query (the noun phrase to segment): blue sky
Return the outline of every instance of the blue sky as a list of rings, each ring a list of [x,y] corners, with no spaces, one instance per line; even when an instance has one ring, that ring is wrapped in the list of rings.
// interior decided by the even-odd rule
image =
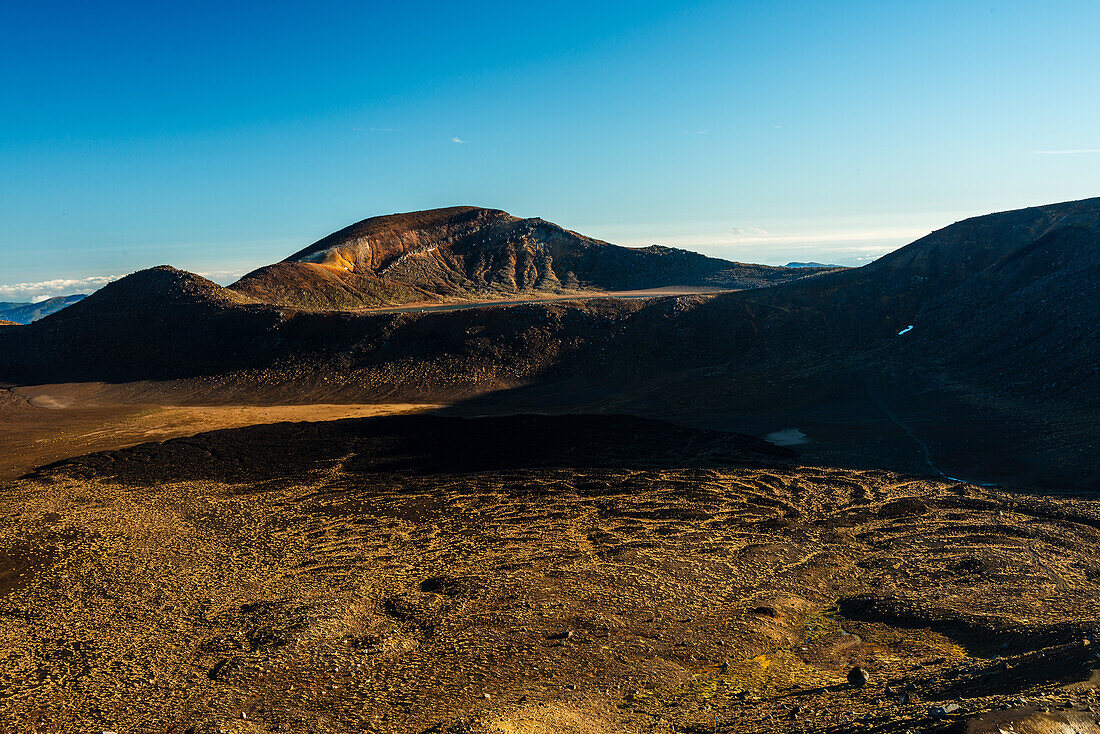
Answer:
[[[105,279],[165,262],[223,281],[284,256],[337,228],[371,215],[471,203],[543,218],[616,243],[677,245],[732,259],[776,263],[799,259],[858,264],[964,216],[1100,194],[1100,2],[626,2],[424,3],[320,2],[46,2],[0,4],[0,300],[23,300],[94,287]]]

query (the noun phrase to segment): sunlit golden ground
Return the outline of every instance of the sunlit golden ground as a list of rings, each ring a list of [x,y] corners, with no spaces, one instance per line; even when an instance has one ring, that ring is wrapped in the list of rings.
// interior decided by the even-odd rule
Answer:
[[[416,421],[435,420],[432,436],[453,436],[460,452],[476,421],[412,418],[278,426],[223,432],[78,461],[0,488],[0,718],[6,731],[571,732],[829,730],[839,726],[891,732],[930,726],[929,706],[960,699],[960,715],[1052,696],[1087,703],[1095,648],[1083,645],[1100,612],[1097,502],[1082,498],[1043,498],[885,473],[802,468],[774,460],[740,467],[716,461],[715,434],[638,435],[639,441],[668,449],[620,466],[599,442],[607,423],[532,467],[483,445],[442,462]],[[872,682],[859,691],[845,684],[845,672],[856,663],[869,669]],[[535,456],[543,429],[560,432],[552,418],[530,436]],[[905,704],[895,700],[909,681],[917,687]]]
[[[0,480],[17,477],[42,464],[87,453],[194,434],[218,429],[287,421],[319,421],[428,411],[440,406],[432,404],[390,403],[368,404],[324,404],[248,405],[244,404],[180,405],[157,402],[149,395],[154,391],[147,387],[137,396],[126,395],[125,387],[89,384],[44,385],[0,390]]]

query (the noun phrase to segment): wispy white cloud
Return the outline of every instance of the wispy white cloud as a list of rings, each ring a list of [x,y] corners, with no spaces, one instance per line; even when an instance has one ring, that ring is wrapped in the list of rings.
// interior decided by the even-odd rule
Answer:
[[[1096,154],[1100,153],[1100,148],[1092,148],[1088,149],[1072,149],[1050,150],[1036,150],[1030,151],[1034,154],[1041,155],[1069,155],[1092,154]]]
[[[244,269],[230,269],[228,270],[214,270],[198,271],[196,274],[215,282],[224,285],[234,282],[251,270]]]
[[[791,261],[812,261],[850,265],[860,265],[916,240],[948,223],[987,212],[968,210],[889,213],[863,216],[839,213],[810,219],[805,216],[766,216],[760,213],[744,212],[728,219],[617,223],[613,224],[574,222],[571,228],[616,244],[631,246],[645,246],[657,243],[696,251],[708,255],[737,261],[782,265]]]
[[[456,136],[457,137],[452,137],[451,140],[453,143],[462,144],[466,142],[466,141]]]
[[[107,276],[92,276],[81,278],[60,278],[42,281],[7,284],[0,284],[0,301],[9,302],[26,302],[35,303],[51,298],[64,295],[89,294],[110,283],[124,277],[123,275],[109,275]],[[249,268],[199,271],[197,274],[223,285],[234,282],[250,270]]]
[[[62,278],[36,282],[28,282],[0,285],[0,301],[29,302],[38,302],[57,296],[92,292],[115,280],[120,279],[123,275],[111,275],[109,276],[93,276],[75,279]]]
[[[731,232],[732,236],[704,236],[684,239],[680,238],[681,243],[698,245],[771,244],[794,245],[815,245],[829,243],[844,243],[848,244],[889,241],[908,242],[928,232],[911,229],[890,229],[774,234],[758,228],[734,228]]]
[[[774,232],[757,227],[738,227],[724,232],[702,233],[679,236],[674,234],[659,239],[649,238],[646,242],[660,241],[665,244],[743,262],[756,262],[781,265],[789,261],[814,261],[847,265],[860,265],[873,260],[928,233],[928,229],[876,228],[826,231]]]
[[[781,259],[799,260],[806,259],[843,264],[863,264],[874,260],[924,235],[927,231],[903,229],[882,229],[880,230],[844,231],[752,236],[739,237],[732,241],[716,243],[719,247],[725,245],[742,252],[755,254],[758,258],[783,254]]]

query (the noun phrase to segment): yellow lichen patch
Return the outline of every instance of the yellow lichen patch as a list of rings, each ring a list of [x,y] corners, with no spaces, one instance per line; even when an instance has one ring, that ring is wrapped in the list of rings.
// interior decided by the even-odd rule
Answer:
[[[727,699],[753,700],[781,690],[815,688],[837,684],[843,680],[840,676],[809,665],[788,650],[781,649],[747,659],[724,664],[716,673],[696,675],[689,683],[673,687],[634,694],[634,700],[643,704],[678,707],[712,701],[721,708]]]
[[[600,712],[561,702],[550,702],[543,704],[526,706],[492,721],[488,728],[506,734],[588,734],[629,731]]]
[[[814,611],[806,616],[803,623],[805,630],[805,639],[810,640],[820,638],[826,635],[841,632],[841,626],[836,617],[839,613],[839,607],[835,603]]]
[[[908,659],[923,657],[945,657],[949,659],[962,659],[969,655],[964,646],[944,635],[929,629],[892,627],[885,624],[854,621],[845,622],[847,628],[853,633],[859,635],[865,643],[903,653]]]
[[[837,676],[809,665],[789,650],[782,649],[739,663],[728,665],[725,673],[719,673],[718,679],[728,687],[734,687],[755,693],[765,693],[783,689],[826,686],[838,682]]]

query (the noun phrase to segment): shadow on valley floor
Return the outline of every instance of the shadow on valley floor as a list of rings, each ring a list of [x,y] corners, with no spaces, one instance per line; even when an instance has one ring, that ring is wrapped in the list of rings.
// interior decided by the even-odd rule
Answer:
[[[489,393],[440,409],[443,415],[505,415],[519,410],[541,413],[610,413],[643,414],[688,427],[744,434],[762,439],[793,428],[806,437],[791,447],[801,464],[862,470],[879,469],[979,484],[998,484],[1047,492],[1100,490],[1100,455],[1095,450],[1097,437],[1087,412],[1024,410],[1010,401],[996,402],[985,396],[973,400],[964,390],[936,388],[931,379],[879,378],[873,383],[854,371],[828,376],[815,385],[804,378],[792,379],[780,388],[773,384],[759,387],[746,376],[743,395],[723,394],[714,377],[700,377],[697,386],[652,384],[643,391],[575,381],[554,382]]]
[[[596,415],[539,416],[521,415],[476,419],[422,415],[260,425],[223,430],[60,461],[37,470],[36,475],[106,476],[123,482],[202,480],[253,482],[301,475],[305,468],[316,470],[337,465],[356,473],[410,473],[419,475],[558,467],[680,468],[691,467],[751,466],[788,462],[797,456],[792,451],[752,437],[725,432],[685,428],[657,420],[628,416]]]

